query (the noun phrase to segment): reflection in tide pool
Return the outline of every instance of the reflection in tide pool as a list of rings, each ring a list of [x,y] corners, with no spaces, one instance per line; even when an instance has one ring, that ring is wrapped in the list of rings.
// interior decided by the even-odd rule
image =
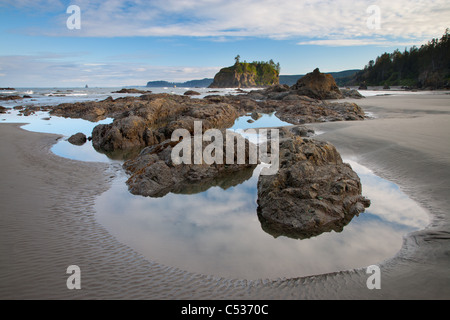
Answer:
[[[124,176],[116,180],[111,189],[100,197],[96,204],[97,218],[114,236],[152,261],[191,272],[224,277],[252,279],[305,276],[339,271],[376,264],[395,255],[402,246],[403,234],[425,227],[428,219],[426,212],[400,191],[397,186],[374,175],[370,170],[355,163],[351,163],[360,176],[364,187],[364,195],[372,200],[372,205],[367,212],[357,217],[340,233],[330,232],[307,240],[296,240],[284,237],[274,238],[262,230],[256,211],[257,192],[256,187],[260,168],[256,169],[251,179],[237,186],[226,190],[216,187],[195,195],[170,194],[162,198],[148,198],[131,195],[127,190]]]
[[[96,205],[97,218],[114,236],[152,261],[196,273],[235,278],[258,279],[263,278],[296,277],[333,272],[376,264],[395,255],[402,246],[403,237],[406,233],[426,227],[428,220],[426,212],[399,190],[395,184],[375,176],[371,171],[355,162],[348,161],[361,178],[364,195],[372,201],[371,207],[345,227],[342,233],[326,233],[311,239],[297,240],[284,237],[274,238],[263,231],[257,216],[257,192],[256,187],[260,168],[256,169],[252,178],[239,185],[224,190],[219,187],[213,187],[201,193],[189,195],[171,194],[159,199],[134,196],[127,191],[125,174],[116,180],[111,189],[98,198]],[[3,123],[30,123],[22,128],[32,131],[61,134],[65,136],[51,150],[60,156],[78,160],[112,162],[107,156],[96,152],[90,142],[80,147],[71,145],[65,139],[78,132],[82,132],[89,136],[96,124],[109,123],[112,119],[94,123],[78,119],[66,119],[52,116],[50,121],[48,113],[42,112],[26,117],[17,116],[17,112],[12,110],[0,117]],[[287,125],[275,116],[265,115],[251,124],[247,122],[251,117],[241,117],[231,129],[243,129],[259,127],[275,127]]]

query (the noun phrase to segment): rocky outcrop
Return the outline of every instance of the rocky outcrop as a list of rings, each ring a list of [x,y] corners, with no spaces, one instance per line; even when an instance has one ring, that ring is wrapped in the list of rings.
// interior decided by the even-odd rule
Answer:
[[[116,117],[112,124],[99,125],[94,128],[92,135],[94,148],[100,151],[108,152],[150,146],[158,144],[170,138],[174,130],[182,128],[186,129],[190,132],[194,132],[194,121],[202,121],[204,131],[213,128],[227,128],[232,126],[239,114],[235,108],[227,104],[220,103],[212,104],[205,100],[190,99],[186,97],[188,100],[169,97],[147,97],[150,99],[133,106],[127,111]]]
[[[364,120],[365,116],[364,112],[357,104],[348,102],[342,103],[334,103],[318,101],[312,101],[301,98],[295,103],[286,104],[276,112],[276,116],[282,120],[294,124],[301,124],[319,122],[350,121]]]
[[[113,92],[111,93],[128,94],[148,94],[152,92],[150,91],[142,90],[131,88],[127,89],[125,88],[118,91]]]
[[[255,75],[250,73],[239,73],[235,71],[231,70],[222,69],[214,78],[213,83],[208,87],[211,88],[246,88],[257,87],[256,81],[255,79]]]
[[[68,139],[68,142],[74,145],[80,146],[86,143],[87,139],[86,135],[82,133],[78,133],[73,135]]]
[[[227,133],[236,137],[233,141],[233,146],[236,151],[237,139],[245,140],[245,164],[237,164],[227,163],[226,158],[226,143],[223,144],[223,155],[222,164],[218,164],[217,161],[212,164],[206,164],[204,158],[199,165],[194,163],[195,157],[194,138],[192,137],[188,140],[180,142],[174,142],[168,140],[156,145],[143,149],[139,156],[134,159],[125,162],[123,166],[130,177],[127,182],[131,193],[138,195],[153,197],[161,197],[170,192],[177,193],[193,193],[193,189],[199,192],[206,190],[212,186],[219,186],[226,188],[239,184],[251,177],[256,164],[250,164],[249,157],[249,150],[250,142],[239,135],[231,132]],[[189,163],[175,164],[172,159],[172,153],[174,149],[180,143],[184,144],[190,148],[191,154]],[[211,142],[203,142],[202,149],[202,153]],[[222,130],[223,137],[225,138],[226,132]]]
[[[324,232],[335,231],[339,232],[351,221],[354,216],[364,212],[366,207],[370,206],[370,201],[361,195],[362,191],[361,184],[358,176],[348,164],[343,163],[341,158],[334,146],[326,142],[304,139],[296,135],[287,135],[280,143],[280,169],[275,176],[260,176],[258,183],[258,216],[264,230],[276,237],[281,235],[300,239],[310,238]]]
[[[18,100],[22,100],[23,98],[22,96],[14,95],[0,95],[0,101],[5,101]]]
[[[277,70],[274,64],[257,62],[249,63],[246,62],[242,63],[238,62],[233,66],[221,69],[215,76],[213,82],[208,88],[250,88],[271,86],[279,83],[279,70]]]
[[[298,95],[302,95],[317,99],[325,100],[326,99],[339,99],[344,98],[332,75],[328,74],[324,74],[320,72],[318,68],[313,71],[313,72],[306,75],[298,80],[296,84],[291,87],[291,90],[297,91]]]
[[[6,113],[8,109],[2,106],[0,106],[0,114]]]
[[[190,90],[187,91],[183,94],[186,96],[193,96],[200,95],[202,94],[196,91]]]

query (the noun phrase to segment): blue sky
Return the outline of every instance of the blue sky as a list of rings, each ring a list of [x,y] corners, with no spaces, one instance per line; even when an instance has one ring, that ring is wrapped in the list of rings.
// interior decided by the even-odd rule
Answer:
[[[383,53],[424,43],[434,37],[440,37],[449,26],[450,4],[449,0],[381,0],[375,1],[333,0],[227,0],[112,0],[108,1],[88,0],[61,1],[57,0],[0,0],[0,86],[31,87],[60,87],[83,86],[87,83],[91,86],[111,86],[142,85],[151,80],[181,81],[213,77],[220,68],[234,63],[234,57],[238,54],[246,61],[273,59],[281,64],[282,74],[304,74],[318,67],[325,72],[363,68],[368,61]],[[68,30],[66,22],[72,14],[66,12],[70,4],[80,7],[80,29]],[[374,24],[379,15],[379,28],[373,28]]]

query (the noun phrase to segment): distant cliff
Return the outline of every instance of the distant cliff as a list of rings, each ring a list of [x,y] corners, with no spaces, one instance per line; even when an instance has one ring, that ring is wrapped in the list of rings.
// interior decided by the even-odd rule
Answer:
[[[279,84],[279,77],[280,69],[279,64],[275,64],[272,60],[268,62],[254,62],[250,63],[244,62],[240,62],[237,56],[235,65],[220,70],[216,75],[213,82],[208,88],[241,88],[264,87],[270,86],[275,84]]]
[[[415,46],[403,51],[396,50],[392,53],[385,53],[370,62],[364,69],[357,73],[348,81],[347,85],[378,86],[402,86],[416,88],[428,88],[433,89],[446,88],[450,88],[450,29],[447,29],[445,34],[439,39],[433,39],[419,48]]]

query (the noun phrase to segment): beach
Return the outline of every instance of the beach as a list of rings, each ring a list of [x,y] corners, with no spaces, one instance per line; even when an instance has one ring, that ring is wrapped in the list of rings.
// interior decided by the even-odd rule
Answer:
[[[81,162],[58,157],[49,150],[60,137],[56,135],[27,132],[15,124],[0,124],[1,167],[0,282],[0,298],[5,299],[446,299],[450,298],[449,250],[450,246],[449,220],[450,152],[448,145],[450,114],[450,95],[441,93],[386,96],[376,96],[354,101],[375,118],[363,121],[335,122],[308,125],[321,133],[316,139],[329,141],[335,145],[344,159],[353,159],[369,168],[382,178],[395,182],[408,195],[429,212],[431,223],[426,229],[405,235],[404,244],[399,253],[390,259],[378,262],[381,269],[381,290],[369,290],[365,284],[369,276],[364,268],[305,278],[262,280],[235,280],[197,274],[158,264],[145,258],[113,237],[96,219],[94,206],[96,198],[106,191],[122,167],[115,164]],[[68,290],[66,268],[71,265],[78,265],[81,270],[81,290]]]

